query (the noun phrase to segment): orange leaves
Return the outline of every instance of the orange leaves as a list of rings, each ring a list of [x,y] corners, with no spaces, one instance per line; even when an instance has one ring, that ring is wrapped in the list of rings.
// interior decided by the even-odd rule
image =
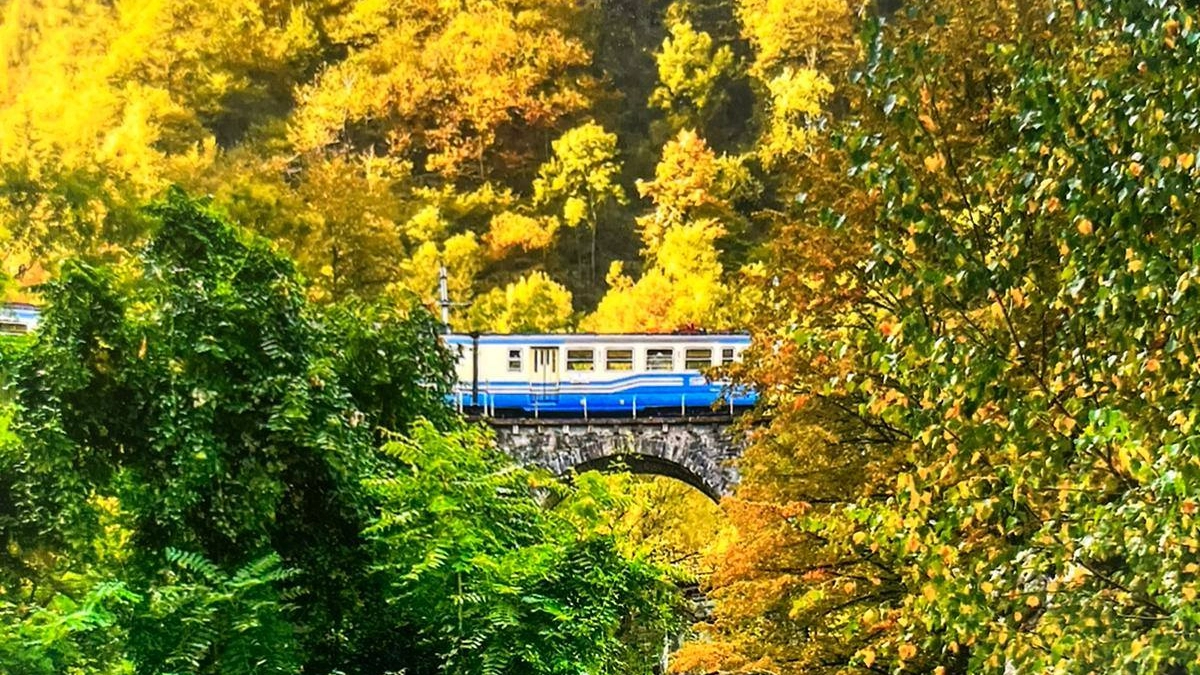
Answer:
[[[669,672],[676,673],[709,673],[733,669],[739,666],[745,660],[738,656],[736,646],[730,642],[722,641],[696,640],[688,642],[672,655],[669,661]]]

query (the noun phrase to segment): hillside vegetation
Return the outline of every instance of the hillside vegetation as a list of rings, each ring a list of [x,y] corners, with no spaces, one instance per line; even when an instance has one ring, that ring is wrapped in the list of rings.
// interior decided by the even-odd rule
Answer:
[[[252,0],[6,0],[0,25],[0,264],[8,297],[51,301],[46,330],[31,342],[5,342],[0,403],[0,667],[21,673],[650,673],[676,608],[671,582],[699,578],[714,608],[669,662],[681,674],[1200,673],[1200,435],[1198,186],[1200,33],[1193,4],[1166,0],[646,0]],[[455,328],[503,331],[749,329],[754,345],[730,375],[761,393],[736,494],[722,502],[723,528],[663,485],[585,477],[566,489],[544,475],[515,469],[437,402],[448,375],[429,314],[441,265],[447,266]],[[561,510],[543,510],[535,495],[562,490]]]

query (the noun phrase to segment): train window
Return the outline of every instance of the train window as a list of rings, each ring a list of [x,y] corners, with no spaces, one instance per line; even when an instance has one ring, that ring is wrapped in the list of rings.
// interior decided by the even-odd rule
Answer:
[[[522,361],[522,351],[519,349],[509,349],[507,365],[508,372],[520,372],[523,370]]]
[[[594,351],[591,349],[568,349],[567,352],[566,362],[567,370],[574,371],[590,371],[594,370]]]
[[[734,348],[723,348],[721,361],[722,365],[727,365],[733,363],[734,359]]]
[[[712,365],[712,350],[707,348],[702,349],[687,349],[685,352],[685,368],[691,370],[698,370],[707,368]]]
[[[633,354],[631,349],[608,349],[606,352],[606,369],[610,371],[627,371],[633,369]]]
[[[673,359],[673,354],[674,350],[670,348],[652,348],[646,350],[646,370],[655,371],[672,370],[674,366]]]

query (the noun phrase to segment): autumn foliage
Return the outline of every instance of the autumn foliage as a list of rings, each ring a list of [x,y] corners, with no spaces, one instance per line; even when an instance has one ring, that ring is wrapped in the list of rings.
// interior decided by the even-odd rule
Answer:
[[[295,287],[312,303],[436,301],[439,267],[446,267],[456,330],[607,331],[750,330],[755,340],[743,363],[722,373],[760,392],[737,493],[722,502],[725,528],[701,526],[680,494],[614,479],[628,501],[581,500],[605,530],[684,561],[714,606],[670,662],[678,673],[1200,673],[1196,642],[1200,564],[1196,446],[1197,176],[1200,31],[1192,4],[1164,1],[735,0],[357,1],[204,3],[9,0],[0,19],[0,263],[7,296],[37,299],[36,284],[59,278],[67,258],[125,270],[159,225],[142,207],[173,184],[211,196],[211,208],[263,236],[304,274]],[[656,513],[655,501],[686,513]]]

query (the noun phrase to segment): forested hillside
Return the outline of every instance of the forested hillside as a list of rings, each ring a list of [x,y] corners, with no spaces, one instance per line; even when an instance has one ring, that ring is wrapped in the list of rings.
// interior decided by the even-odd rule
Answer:
[[[771,202],[772,172],[796,154],[829,89],[823,77],[801,68],[826,49],[803,21],[815,13],[848,40],[848,7],[821,2],[798,13],[785,3],[692,1],[627,2],[556,0],[449,3],[432,0],[396,2],[69,2],[14,0],[4,3],[0,81],[3,271],[25,286],[54,275],[65,255],[119,258],[149,234],[152,225],[136,209],[174,183],[194,194],[210,194],[228,216],[264,235],[297,260],[313,298],[322,301],[413,294],[433,302],[439,264],[449,268],[451,299],[464,305],[454,320],[462,327],[497,330],[671,330],[686,326],[719,328],[745,325],[742,276],[755,277],[766,223],[757,213]]]

